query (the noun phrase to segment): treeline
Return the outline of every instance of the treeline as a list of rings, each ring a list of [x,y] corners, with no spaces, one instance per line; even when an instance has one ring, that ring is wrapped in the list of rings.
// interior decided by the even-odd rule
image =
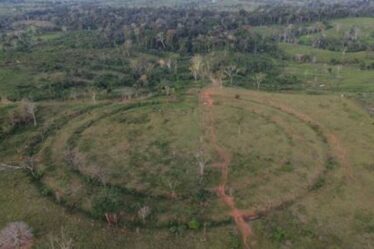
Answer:
[[[252,25],[291,24],[299,24],[320,21],[325,21],[333,19],[351,17],[374,17],[374,2],[369,0],[363,0],[361,1],[354,1],[330,4],[317,1],[313,1],[301,6],[297,6],[281,4],[273,6],[267,5],[263,6],[252,12],[241,11],[242,15],[248,14],[248,22]]]
[[[252,12],[242,10],[238,12],[220,12],[207,10],[160,8],[141,8],[135,9],[103,7],[87,4],[60,7],[30,12],[15,19],[18,20],[30,20],[49,21],[64,30],[78,31],[85,30],[97,30],[100,34],[98,43],[103,47],[114,46],[127,42],[127,46],[133,46],[151,49],[188,53],[201,53],[219,49],[228,49],[238,52],[247,52],[254,53],[268,52],[272,53],[276,52],[276,47],[270,37],[264,37],[250,31],[252,26],[276,24],[298,24],[332,19],[344,17],[374,16],[374,5],[369,1],[359,1],[351,3],[337,4],[314,3],[303,7],[287,5],[264,6]],[[11,25],[15,20],[3,20],[0,25],[4,31],[7,27],[11,29]]]

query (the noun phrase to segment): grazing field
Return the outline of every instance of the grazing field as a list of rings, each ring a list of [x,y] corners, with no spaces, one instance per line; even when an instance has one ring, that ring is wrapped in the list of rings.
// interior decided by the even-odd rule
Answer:
[[[39,129],[31,128],[19,132],[1,143],[3,163],[18,164],[16,155],[21,151],[25,156],[32,156],[39,164],[31,178],[18,171],[5,171],[1,176],[2,189],[13,189],[2,197],[0,208],[5,215],[0,220],[1,227],[9,220],[24,220],[37,230],[38,244],[43,249],[48,242],[48,236],[59,234],[61,227],[60,222],[64,218],[64,228],[79,248],[91,248],[92,243],[109,243],[113,249],[117,241],[136,248],[148,248],[155,238],[163,248],[174,248],[171,244],[189,240],[189,248],[222,248],[219,243],[234,248],[242,243],[230,220],[230,211],[215,193],[222,182],[222,172],[217,163],[222,160],[208,132],[213,126],[217,137],[216,141],[229,156],[227,178],[224,188],[226,195],[235,200],[235,206],[245,218],[256,217],[249,223],[254,233],[246,239],[252,248],[278,248],[283,245],[305,248],[324,248],[336,245],[342,248],[369,248],[373,238],[372,199],[368,198],[373,188],[372,183],[374,127],[372,118],[351,100],[336,96],[311,96],[299,94],[274,94],[226,88],[208,88],[212,100],[210,125],[206,123],[208,107],[194,95],[175,101],[161,98],[152,102],[79,104],[43,104],[39,113],[41,125]],[[119,227],[108,228],[104,224],[104,212],[121,210]],[[125,237],[118,236],[110,242],[105,238],[107,233],[126,233]],[[146,217],[139,216],[139,210],[147,206],[151,211]],[[202,176],[198,173],[202,156],[206,167]],[[3,104],[1,110],[5,113],[15,107]],[[140,228],[142,241],[139,245],[139,235],[132,234]],[[25,204],[28,199],[33,205]],[[79,233],[83,228],[87,233]]]

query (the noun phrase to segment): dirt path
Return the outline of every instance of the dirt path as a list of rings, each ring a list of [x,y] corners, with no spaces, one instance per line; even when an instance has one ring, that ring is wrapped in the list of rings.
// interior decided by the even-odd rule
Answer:
[[[216,136],[216,131],[214,127],[215,122],[212,111],[213,106],[214,102],[211,96],[211,90],[217,86],[213,84],[213,87],[207,88],[202,91],[200,95],[200,104],[205,111],[205,127],[208,132],[209,136],[209,143],[213,146],[219,157],[219,161],[213,163],[214,167],[221,169],[221,178],[220,185],[216,189],[217,195],[230,210],[230,215],[233,219],[239,232],[241,233],[244,248],[249,249],[248,239],[252,233],[251,229],[247,221],[248,220],[256,217],[256,213],[246,213],[236,208],[235,202],[234,198],[226,193],[226,188],[228,179],[229,171],[229,167],[231,160],[231,155],[223,147],[218,144]]]

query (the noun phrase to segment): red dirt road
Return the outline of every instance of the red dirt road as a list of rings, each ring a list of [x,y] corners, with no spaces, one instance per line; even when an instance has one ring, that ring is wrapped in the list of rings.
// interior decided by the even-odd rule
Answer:
[[[230,215],[233,219],[239,232],[241,233],[244,248],[249,249],[248,238],[251,236],[252,232],[247,220],[251,219],[257,216],[255,212],[249,214],[248,212],[246,213],[236,208],[235,202],[234,198],[226,193],[226,188],[228,177],[229,171],[229,167],[231,160],[231,155],[222,147],[217,143],[216,132],[214,126],[214,119],[213,114],[211,110],[213,107],[214,102],[210,91],[213,88],[206,88],[201,92],[200,97],[200,103],[206,111],[206,117],[205,126],[209,133],[209,137],[210,143],[215,149],[219,157],[219,161],[213,163],[214,167],[221,169],[221,178],[220,185],[216,189],[217,194],[223,202],[230,210]]]

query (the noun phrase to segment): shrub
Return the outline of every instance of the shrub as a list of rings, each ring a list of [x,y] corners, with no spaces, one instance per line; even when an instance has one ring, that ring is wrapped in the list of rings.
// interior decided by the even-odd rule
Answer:
[[[286,237],[286,233],[285,232],[282,228],[278,227],[272,231],[272,235],[271,236],[274,241],[280,242],[284,241]]]
[[[200,222],[199,222],[195,219],[191,220],[188,224],[188,228],[192,230],[196,230],[200,229],[201,225]]]
[[[93,202],[93,208],[92,212],[93,216],[97,218],[101,218],[105,217],[105,214],[112,213],[117,213],[120,209],[122,207],[121,198],[121,194],[117,189],[113,188],[106,188],[100,193],[96,197]]]

